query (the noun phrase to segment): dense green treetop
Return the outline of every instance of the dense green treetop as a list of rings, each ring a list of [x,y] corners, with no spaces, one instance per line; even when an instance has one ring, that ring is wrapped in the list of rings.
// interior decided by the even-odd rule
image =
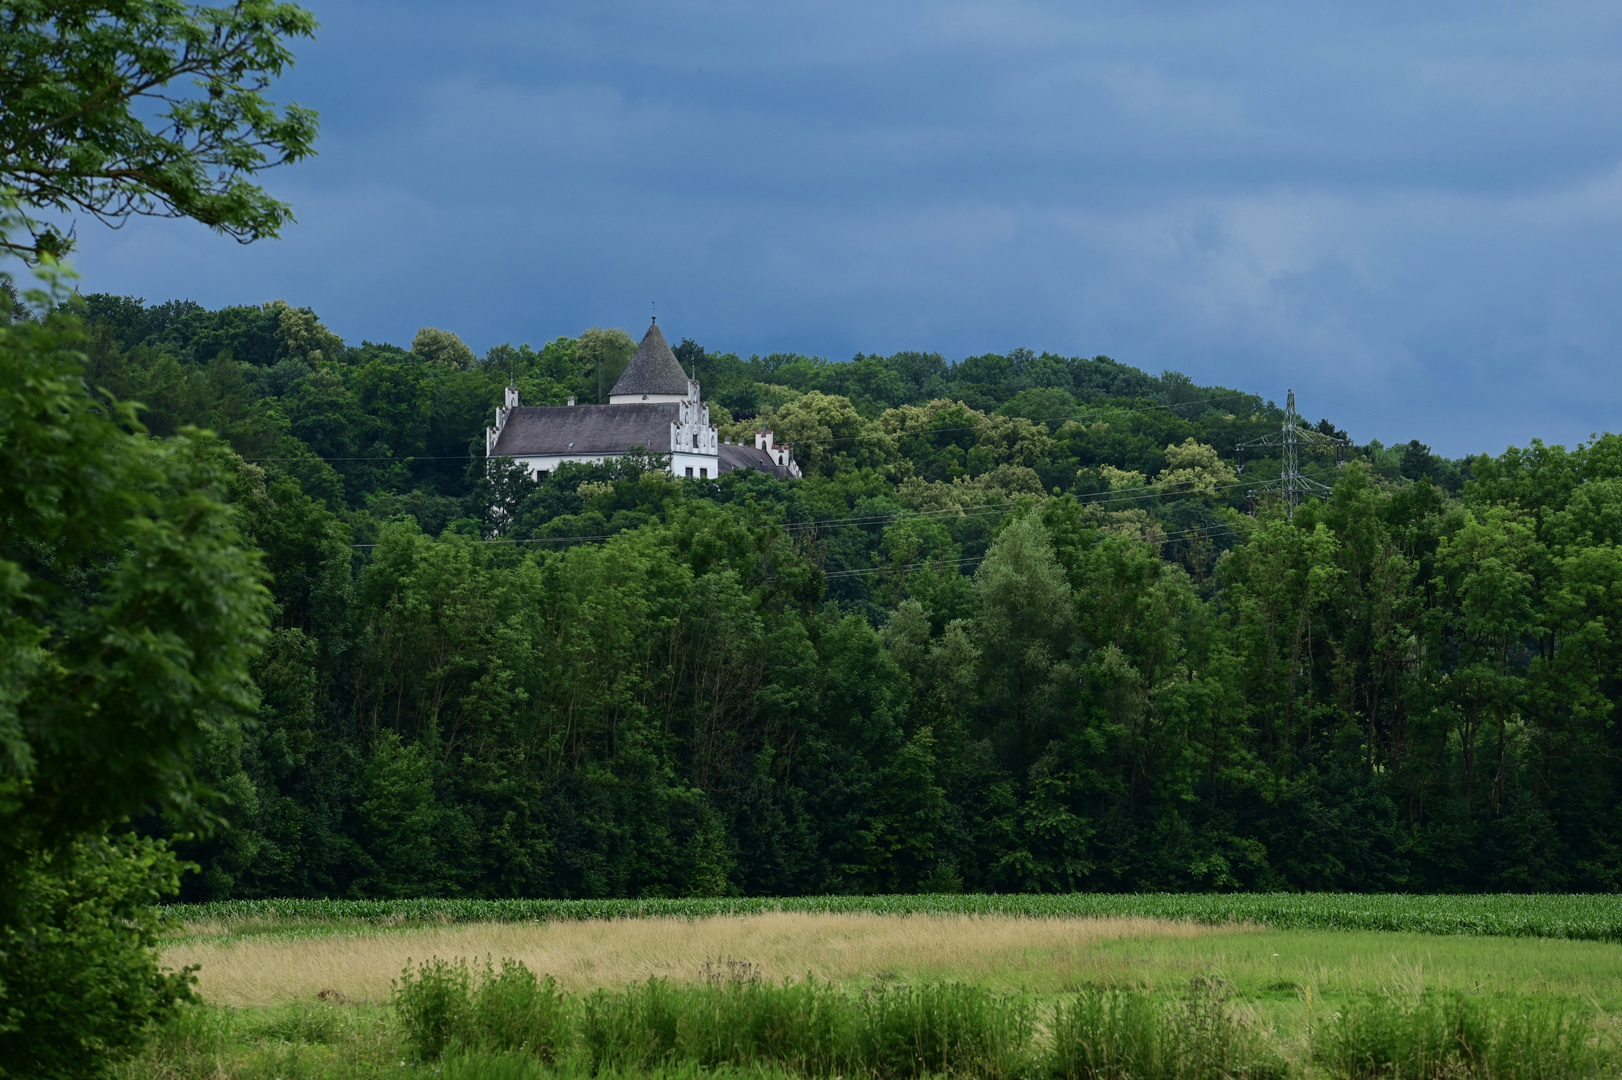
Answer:
[[[0,387],[0,568],[6,596],[6,675],[0,727],[8,834],[61,839],[107,827],[155,803],[178,806],[193,798],[187,757],[205,737],[210,707],[254,709],[254,690],[245,677],[268,599],[253,553],[245,549],[227,501],[234,468],[213,436],[188,430],[160,442],[144,437],[132,405],[94,402],[83,393],[77,321],[64,313],[0,325]]]
[[[218,9],[168,0],[90,4],[17,1],[0,10],[0,251],[38,265],[45,289],[21,298],[10,274],[0,272],[0,1076],[102,1076],[190,992],[191,974],[159,970],[152,902],[175,892],[184,868],[169,843],[134,822],[160,814],[165,828],[241,854],[252,841],[222,816],[254,806],[255,787],[235,760],[264,707],[250,667],[266,641],[271,600],[257,550],[242,536],[241,521],[264,486],[217,437],[178,419],[151,438],[136,409],[87,381],[83,312],[115,350],[171,333],[214,359],[215,396],[229,413],[243,404],[241,371],[217,355],[267,329],[278,361],[318,364],[343,346],[307,313],[276,304],[255,311],[251,329],[206,316],[194,303],[149,310],[138,302],[111,300],[104,309],[50,295],[67,275],[59,261],[75,235],[62,219],[84,212],[114,226],[135,214],[191,218],[243,241],[276,235],[290,209],[251,182],[260,171],[310,154],[316,115],[295,105],[278,110],[262,94],[291,61],[288,41],[313,33],[313,18],[292,4],[244,2]],[[165,351],[155,379],[185,383],[181,362]],[[217,882],[220,859],[210,858],[202,877]]]
[[[7,229],[0,246],[30,258],[62,254],[72,242],[55,221],[40,222],[34,215],[86,213],[113,225],[132,214],[191,218],[242,241],[277,236],[292,210],[252,182],[262,170],[311,155],[317,127],[315,113],[295,104],[278,109],[264,93],[292,62],[291,41],[312,36],[317,25],[309,13],[292,3],[242,2],[216,8],[177,0],[119,0],[111,3],[74,0],[11,0],[0,19],[0,194],[22,213],[26,230]]]
[[[159,811],[179,827],[205,833],[225,824],[221,811],[243,805],[227,774],[211,786],[202,775],[213,747],[234,742],[261,706],[249,669],[265,637],[270,600],[258,553],[245,542],[238,520],[240,461],[211,434],[184,427],[162,441],[145,436],[134,407],[85,393],[82,325],[76,315],[37,304],[15,309],[0,324],[0,1056],[4,1075],[94,1075],[143,1038],[147,1024],[189,993],[189,975],[160,972],[152,949],[157,928],[148,906],[177,888],[182,866],[164,844],[131,835],[132,819]]]
[[[228,490],[239,527],[263,552],[277,607],[255,676],[257,721],[211,741],[196,760],[233,827],[182,847],[201,867],[188,896],[636,896],[979,889],[1614,889],[1620,887],[1616,642],[1622,602],[1616,439],[1447,462],[1421,444],[1352,446],[1346,464],[1304,453],[1302,468],[1334,490],[1289,519],[1249,491],[1279,474],[1277,459],[1237,459],[1235,445],[1276,430],[1282,413],[1264,399],[1118,363],[1016,351],[958,362],[911,352],[842,364],[795,355],[744,358],[681,342],[726,437],[748,440],[763,425],[793,444],[807,476],[790,483],[747,472],[702,481],[673,479],[651,458],[563,468],[543,482],[484,458],[482,433],[510,377],[531,404],[591,399],[625,341],[604,330],[466,357],[451,333],[423,331],[411,347],[338,342],[311,312],[279,304],[212,311],[89,296],[89,382],[117,399],[140,401],[155,434],[208,425],[242,456]],[[142,819],[160,837],[185,827],[172,812]]]

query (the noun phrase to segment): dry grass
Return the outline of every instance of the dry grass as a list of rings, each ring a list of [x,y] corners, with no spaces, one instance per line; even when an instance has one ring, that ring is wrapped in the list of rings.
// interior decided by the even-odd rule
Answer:
[[[653,976],[695,980],[707,960],[748,960],[770,979],[805,976],[842,982],[888,976],[1058,990],[1097,967],[1103,946],[1134,941],[1181,940],[1258,932],[1250,927],[1216,927],[1141,918],[1055,919],[955,916],[773,913],[753,916],[698,919],[655,918],[545,924],[460,924],[421,930],[183,943],[164,950],[169,966],[199,965],[200,989],[207,1000],[217,1005],[262,1006],[313,998],[322,990],[336,991],[349,1000],[381,1001],[409,959],[511,957],[575,990],[627,984]],[[1119,967],[1119,956],[1105,966]]]

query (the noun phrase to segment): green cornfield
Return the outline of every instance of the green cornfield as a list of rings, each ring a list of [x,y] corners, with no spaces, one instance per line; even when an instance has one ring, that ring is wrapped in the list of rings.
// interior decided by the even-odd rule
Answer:
[[[980,915],[1056,918],[1141,916],[1210,924],[1253,923],[1283,929],[1388,931],[1436,934],[1559,938],[1596,941],[1622,941],[1622,895],[1435,895],[1307,893],[1273,894],[1153,894],[819,896],[790,898],[733,898],[550,900],[413,899],[409,900],[321,900],[281,899],[168,905],[162,909],[170,922],[283,920],[386,923],[523,922],[649,917],[699,917],[777,912]]]

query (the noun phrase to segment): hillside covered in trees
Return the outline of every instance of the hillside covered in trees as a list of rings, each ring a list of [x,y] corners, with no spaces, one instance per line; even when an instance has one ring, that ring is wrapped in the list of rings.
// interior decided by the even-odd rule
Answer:
[[[198,865],[185,897],[474,895],[573,897],[847,892],[1255,889],[1614,891],[1622,887],[1622,645],[1622,439],[1447,462],[1416,442],[1303,461],[1334,495],[1285,515],[1247,492],[1280,473],[1277,459],[1238,460],[1236,445],[1276,430],[1283,413],[1266,399],[1114,362],[1017,350],[958,361],[916,352],[836,363],[789,354],[746,358],[680,344],[728,438],[771,426],[807,471],[797,483],[741,472],[710,481],[676,480],[639,462],[563,469],[542,483],[484,465],[482,433],[509,377],[529,405],[598,400],[632,353],[628,335],[604,330],[476,356],[451,333],[424,329],[409,347],[339,341],[311,312],[280,304],[219,310],[98,295],[83,298],[87,382],[100,394],[141,402],[153,438],[193,425],[219,433],[241,527],[262,551],[276,607],[273,633],[256,667],[257,713],[216,716],[204,771],[230,827],[180,847]]]

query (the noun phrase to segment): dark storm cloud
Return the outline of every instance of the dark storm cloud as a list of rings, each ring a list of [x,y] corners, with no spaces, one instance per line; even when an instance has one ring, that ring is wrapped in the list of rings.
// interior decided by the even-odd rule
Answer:
[[[222,304],[280,297],[312,306],[345,337],[407,341],[420,324],[447,326],[477,346],[571,334],[598,322],[638,329],[653,298],[673,333],[741,352],[791,349],[842,358],[858,350],[936,349],[952,357],[1018,345],[1114,357],[1279,397],[1292,384],[1310,415],[1330,415],[1360,438],[1423,438],[1454,454],[1540,437],[1567,442],[1617,424],[1622,160],[1621,9],[1604,4],[763,4],[445,5],[394,4],[320,7],[325,29],[283,91],[324,112],[322,158],[271,179],[302,219],[283,243],[244,249],[169,222],[108,234],[82,224],[85,287]]]

